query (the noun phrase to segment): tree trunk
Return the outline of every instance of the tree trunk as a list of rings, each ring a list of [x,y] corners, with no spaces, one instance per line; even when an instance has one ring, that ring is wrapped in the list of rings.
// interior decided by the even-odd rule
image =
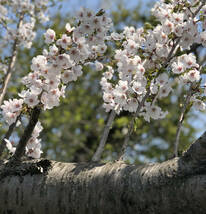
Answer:
[[[187,214],[206,214],[206,132],[179,158],[175,158],[162,163],[150,164],[142,166],[130,165],[120,162],[109,163],[105,164],[97,163],[63,163],[46,160],[37,160],[25,161],[21,164],[5,161],[0,162],[0,214],[103,214]]]

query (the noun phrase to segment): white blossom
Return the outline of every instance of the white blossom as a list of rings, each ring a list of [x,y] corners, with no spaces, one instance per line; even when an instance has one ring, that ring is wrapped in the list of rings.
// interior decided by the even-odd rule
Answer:
[[[44,35],[45,39],[45,42],[48,44],[52,43],[53,42],[54,42],[56,34],[54,30],[50,29],[48,29]]]

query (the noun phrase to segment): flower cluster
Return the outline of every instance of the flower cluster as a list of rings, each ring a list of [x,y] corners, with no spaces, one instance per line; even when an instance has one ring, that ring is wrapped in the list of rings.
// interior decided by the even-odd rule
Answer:
[[[19,45],[29,48],[31,47],[33,39],[34,39],[36,33],[34,31],[34,26],[37,19],[43,22],[47,21],[48,19],[45,12],[47,8],[48,2],[48,0],[43,0],[41,1],[37,0],[33,1],[27,0],[12,0],[6,1],[2,0],[1,2],[0,9],[0,25],[2,24],[6,31],[6,36],[4,36],[4,41],[1,42],[1,46],[8,45],[12,41],[18,40]],[[6,25],[4,23],[11,23]],[[14,28],[14,25],[16,25],[16,28]]]
[[[121,44],[121,49],[115,51],[114,57],[117,69],[115,71],[110,66],[106,66],[102,77],[101,84],[103,91],[104,106],[106,111],[115,110],[117,114],[123,110],[131,112],[135,112],[148,90],[149,94],[149,98],[141,107],[140,113],[146,121],[150,121],[150,118],[155,119],[160,119],[166,116],[167,111],[163,112],[160,107],[156,105],[157,100],[168,96],[172,90],[172,86],[174,81],[174,76],[179,79],[179,83],[184,86],[194,83],[198,84],[200,80],[200,66],[196,63],[196,58],[192,53],[188,54],[184,54],[183,50],[190,49],[191,45],[195,43],[201,43],[204,47],[206,39],[206,35],[204,31],[200,31],[198,15],[203,14],[200,20],[205,20],[205,13],[206,7],[199,1],[162,1],[156,3],[152,11],[153,15],[158,19],[159,23],[156,27],[147,26],[136,29],[133,27],[125,27],[124,31],[120,34],[116,33],[111,34],[110,39]],[[201,94],[197,91],[192,94],[196,101],[192,103],[196,106],[198,102],[202,104],[199,109],[203,110],[205,105],[197,98]],[[182,51],[179,57],[176,57],[177,50]]]
[[[68,22],[65,27],[66,31],[64,35],[63,33],[60,39],[56,39],[56,34],[52,29],[48,29],[46,33],[44,34],[46,43],[50,45],[48,51],[44,50],[42,55],[33,58],[31,68],[33,72],[24,78],[23,77],[23,82],[29,90],[23,91],[20,95],[29,107],[33,107],[40,103],[43,105],[44,110],[52,108],[59,105],[60,97],[64,97],[65,91],[65,84],[66,84],[72,81],[76,81],[78,77],[82,75],[82,65],[88,61],[93,61],[105,52],[107,47],[104,42],[106,38],[108,30],[111,26],[111,20],[104,15],[98,16],[85,8],[78,13],[80,24],[76,27],[71,27]],[[87,24],[90,27],[92,22],[97,24],[90,29],[85,30]]]
[[[28,140],[26,148],[26,155],[30,157],[36,158],[40,158],[41,152],[42,154],[41,148],[40,139],[38,139],[39,135],[43,128],[44,127],[42,127],[40,122],[38,122],[35,127],[32,134],[31,138]]]
[[[15,65],[16,60],[16,56],[21,47],[30,48],[35,37],[36,33],[34,29],[37,20],[43,23],[48,20],[48,16],[46,14],[49,1],[47,0],[0,0],[0,29],[1,27],[0,35],[1,39],[0,46],[0,50],[4,50],[2,56],[4,57],[0,57],[0,72],[1,70],[0,78],[4,78],[5,74],[9,73]],[[9,58],[12,66],[8,66]]]
[[[80,24],[76,27],[71,27],[69,23],[66,24],[65,30],[65,34],[62,34],[60,38],[56,40],[56,32],[49,28],[44,35],[45,37],[45,42],[49,45],[48,50],[44,50],[42,55],[35,56],[32,60],[31,68],[32,72],[25,76],[22,81],[27,89],[18,94],[21,98],[19,100],[15,99],[7,101],[1,106],[4,119],[10,125],[16,121],[17,117],[20,113],[23,104],[29,108],[32,108],[38,105],[42,107],[44,110],[52,108],[59,105],[60,101],[60,97],[65,97],[65,92],[66,84],[72,81],[76,81],[78,77],[82,75],[82,66],[86,63],[95,61],[98,57],[103,55],[107,48],[105,41],[107,38],[107,34],[112,24],[111,19],[106,17],[104,13],[100,14],[99,13],[95,14],[91,11],[83,8],[78,14],[78,21]],[[39,141],[31,137],[27,146],[28,148],[27,155],[38,156],[40,150]],[[17,110],[17,103],[19,107]]]
[[[42,153],[40,141],[42,140],[38,139],[39,135],[43,128],[40,122],[38,122],[35,127],[32,134],[31,138],[29,139],[27,143],[26,150],[25,154],[29,157],[36,158],[40,158],[41,153]],[[6,141],[6,145],[8,149],[12,154],[16,151],[16,147],[14,146],[12,142],[7,139],[3,139]]]
[[[7,101],[4,101],[4,103],[1,107],[1,108],[3,111],[3,115],[4,119],[7,123],[9,125],[13,124],[16,120],[17,118],[20,114],[22,109],[23,99],[11,99]]]

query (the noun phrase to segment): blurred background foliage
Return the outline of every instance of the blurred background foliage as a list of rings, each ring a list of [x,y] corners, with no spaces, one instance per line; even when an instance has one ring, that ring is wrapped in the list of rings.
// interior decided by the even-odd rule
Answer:
[[[101,89],[99,83],[101,76],[101,72],[92,71],[90,67],[85,67],[83,76],[68,86],[66,98],[62,100],[61,105],[49,111],[42,112],[41,121],[44,129],[41,134],[43,150],[43,157],[45,157],[59,161],[90,161],[98,145],[108,115],[102,107],[103,102]],[[177,89],[173,96],[164,100],[161,104],[162,108],[170,112],[165,119],[156,121],[152,120],[149,124],[141,118],[136,120],[136,127],[129,143],[129,147],[127,150],[127,160],[130,162],[140,163],[150,161],[162,161],[172,157],[173,151],[173,145],[175,138],[177,121],[180,114],[180,110],[179,105],[183,98],[181,93]],[[27,50],[20,50],[15,70],[13,74],[8,93],[6,98],[15,97],[22,87],[20,81],[21,77],[29,72],[32,57],[41,54],[42,50],[45,46],[43,40],[43,34],[47,28],[52,28],[58,33],[63,32],[66,22],[73,22],[72,15],[75,15],[74,11],[79,9],[81,5],[88,6],[80,0],[75,1],[76,8],[70,7],[70,1],[67,0],[67,8],[62,9],[65,5],[58,1],[54,3],[54,7],[50,9],[52,16],[48,24],[44,25],[37,23],[36,29],[38,33],[31,49]],[[111,1],[103,0],[96,6],[109,8],[108,12],[113,20],[115,31],[121,31],[126,25],[138,27],[148,23],[152,25],[156,25],[156,21],[149,13],[149,9],[155,1],[149,1],[148,5],[141,1],[137,1],[136,5],[129,8],[126,1],[119,1],[115,0]],[[123,143],[125,133],[132,116],[124,112],[116,118],[109,136],[103,156],[104,160],[114,160],[120,151]],[[180,152],[187,148],[189,144],[193,141],[198,130],[199,126],[194,126],[191,121],[200,116],[193,111],[185,117],[184,126],[180,139]],[[2,126],[1,135],[7,130]],[[16,134],[12,137],[17,140]],[[21,134],[22,130],[17,130]]]

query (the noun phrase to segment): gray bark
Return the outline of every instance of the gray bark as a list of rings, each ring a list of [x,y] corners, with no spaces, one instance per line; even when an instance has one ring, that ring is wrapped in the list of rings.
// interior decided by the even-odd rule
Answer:
[[[25,214],[29,213],[36,214],[118,214],[182,214],[206,214],[206,131],[181,157],[172,159],[162,163],[148,164],[143,166],[129,165],[119,161],[105,164],[97,163],[63,163],[46,160],[35,160],[25,161],[20,164],[6,161],[0,162],[0,214]]]

